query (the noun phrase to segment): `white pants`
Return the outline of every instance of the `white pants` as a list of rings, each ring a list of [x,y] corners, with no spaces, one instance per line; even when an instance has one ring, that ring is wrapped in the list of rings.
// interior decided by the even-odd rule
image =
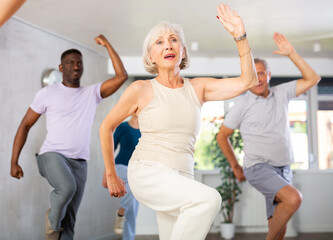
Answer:
[[[151,208],[157,212],[157,220],[160,240],[204,240],[221,205],[221,199],[220,195],[215,189],[194,180],[193,176],[168,167],[160,163],[151,161],[141,160],[132,160],[129,162],[128,171],[128,179],[131,190],[137,200]]]

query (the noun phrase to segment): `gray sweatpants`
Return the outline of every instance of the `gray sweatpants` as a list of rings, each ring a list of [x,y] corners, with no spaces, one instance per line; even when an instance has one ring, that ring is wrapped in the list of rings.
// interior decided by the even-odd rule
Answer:
[[[74,159],[68,158],[56,152],[47,152],[37,156],[37,163],[40,174],[47,179],[49,183],[54,189],[50,194],[51,209],[49,213],[49,218],[51,226],[54,230],[58,231],[63,228],[60,239],[65,240],[74,239],[74,229],[76,216],[83,194],[85,186],[87,174],[87,162],[82,159]]]

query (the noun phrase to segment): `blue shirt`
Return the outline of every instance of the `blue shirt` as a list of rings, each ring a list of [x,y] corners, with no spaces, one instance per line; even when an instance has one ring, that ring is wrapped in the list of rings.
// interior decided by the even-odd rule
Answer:
[[[141,136],[140,130],[138,129],[133,128],[127,123],[129,122],[123,122],[117,127],[115,132],[113,136],[114,138],[114,146],[115,150],[120,144],[120,149],[118,155],[116,156],[115,163],[117,164],[121,164],[127,166],[130,158],[131,158],[133,152]]]

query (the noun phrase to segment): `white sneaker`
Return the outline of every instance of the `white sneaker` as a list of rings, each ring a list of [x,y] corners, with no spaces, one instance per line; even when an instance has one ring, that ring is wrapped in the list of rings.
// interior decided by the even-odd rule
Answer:
[[[124,216],[120,217],[116,211],[116,216],[114,224],[114,230],[115,234],[121,235],[123,232],[123,227],[125,219],[125,217]]]

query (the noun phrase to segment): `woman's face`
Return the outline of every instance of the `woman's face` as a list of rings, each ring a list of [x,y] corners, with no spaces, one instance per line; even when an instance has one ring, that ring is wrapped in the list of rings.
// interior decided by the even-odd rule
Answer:
[[[150,58],[151,62],[156,63],[157,69],[168,68],[179,68],[180,64],[182,60],[185,56],[185,51],[183,46],[177,34],[171,31],[167,31],[156,38],[153,42],[151,46],[150,53]]]

